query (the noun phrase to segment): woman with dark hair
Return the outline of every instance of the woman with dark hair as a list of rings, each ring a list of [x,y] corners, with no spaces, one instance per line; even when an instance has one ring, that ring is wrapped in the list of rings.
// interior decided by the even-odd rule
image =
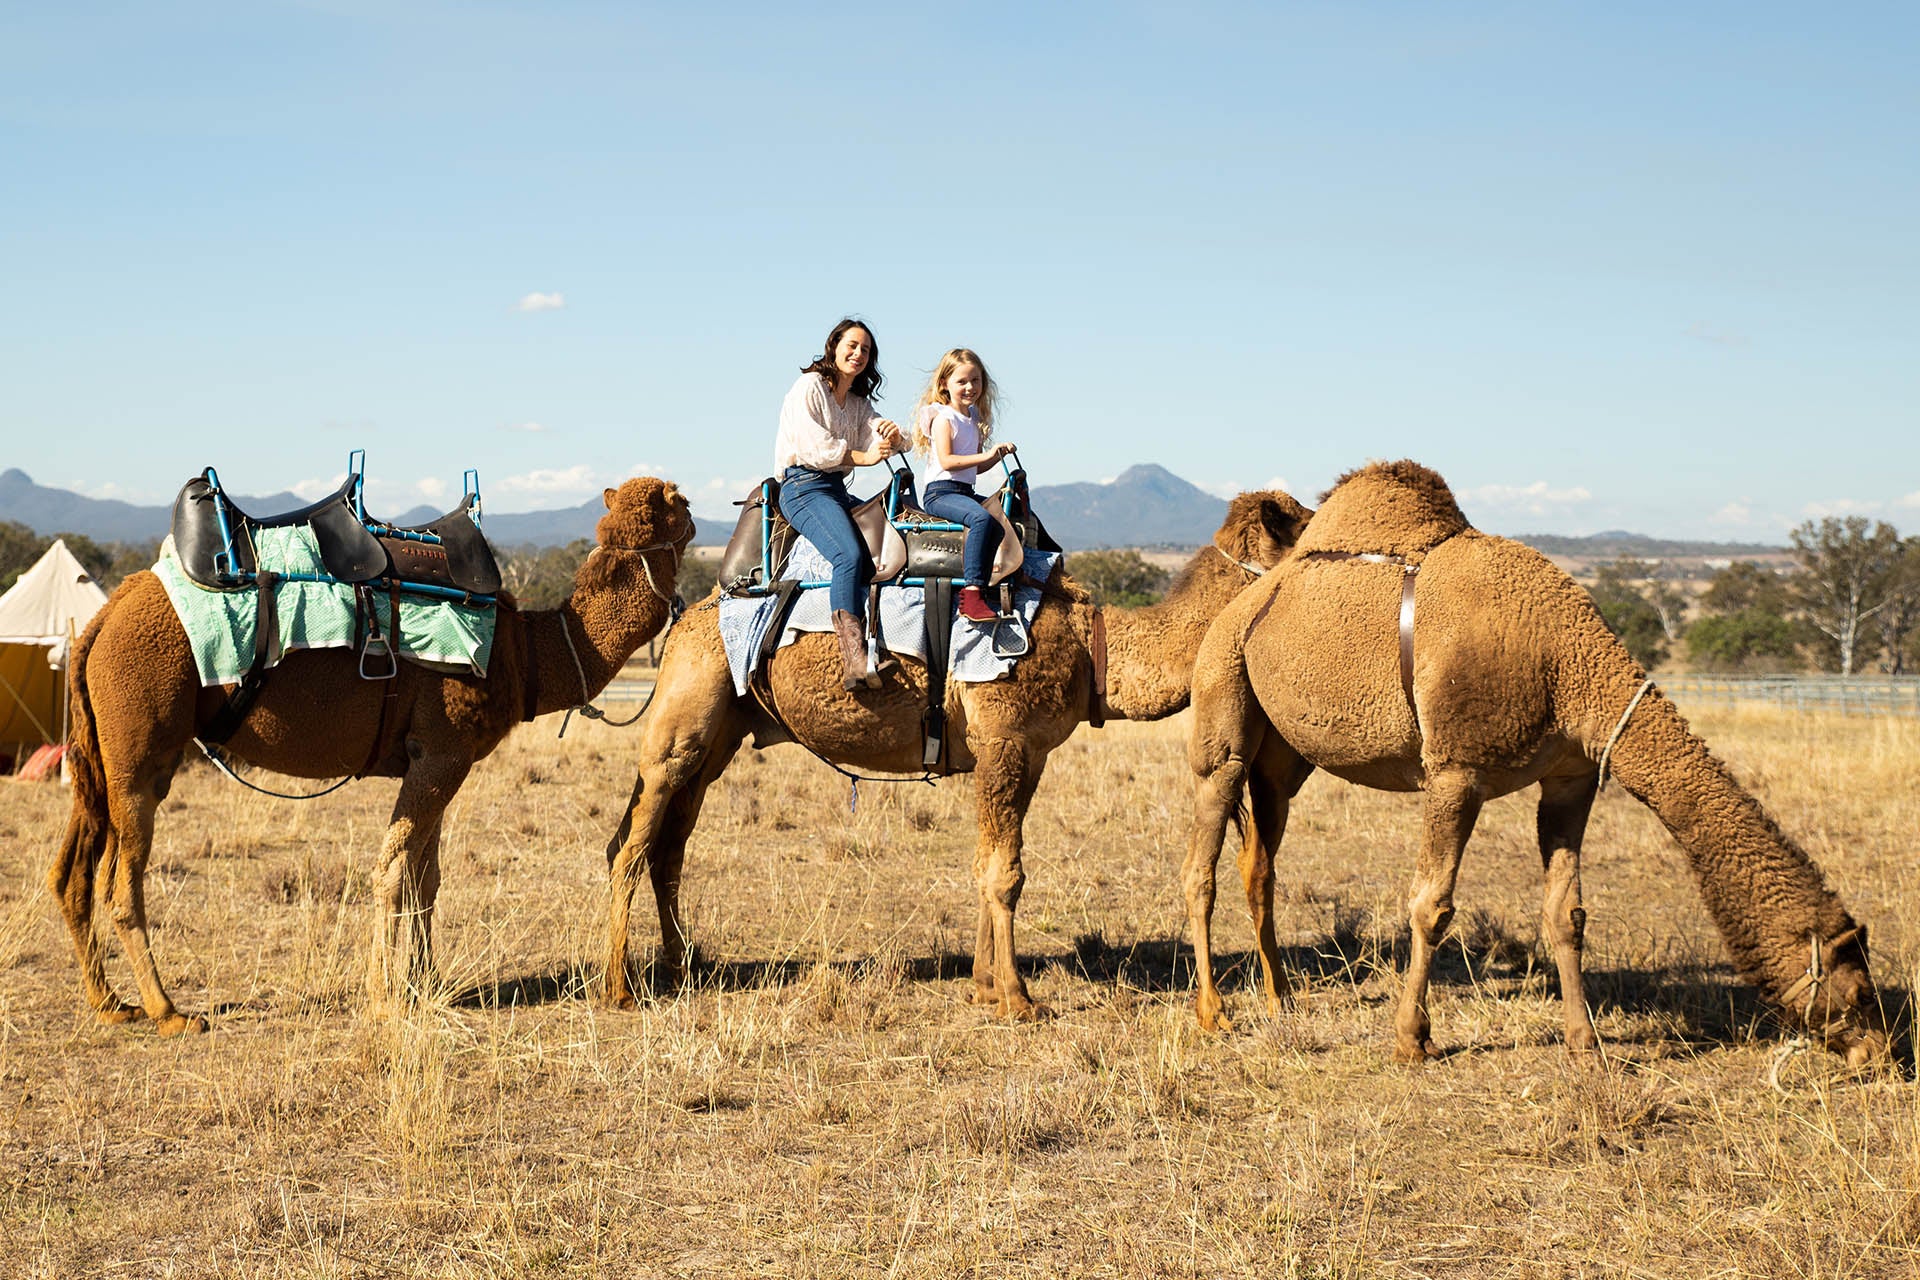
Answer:
[[[776,440],[775,473],[781,476],[779,505],[786,518],[831,564],[830,608],[843,659],[843,686],[848,689],[880,687],[880,671],[869,665],[864,619],[866,590],[873,568],[849,513],[855,503],[845,484],[853,467],[876,464],[908,447],[896,423],[875,414],[870,400],[881,384],[877,347],[870,329],[857,319],[844,318],[830,331],[822,354],[805,367],[783,401]]]

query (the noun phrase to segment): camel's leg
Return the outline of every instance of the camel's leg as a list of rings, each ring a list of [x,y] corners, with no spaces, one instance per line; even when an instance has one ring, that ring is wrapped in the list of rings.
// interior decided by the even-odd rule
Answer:
[[[1045,756],[1030,753],[1025,743],[1011,738],[993,738],[975,746],[975,783],[979,801],[980,840],[975,861],[976,880],[983,907],[990,958],[984,967],[992,982],[982,983],[982,956],[975,951],[975,1001],[997,1003],[1003,1017],[1026,1020],[1045,1012],[1033,1002],[1017,969],[1013,930],[1014,916],[1025,878],[1022,860],[1023,820],[1044,768]]]
[[[1247,776],[1247,750],[1245,742],[1225,743],[1196,734],[1191,748],[1196,775],[1194,817],[1182,877],[1193,940],[1198,987],[1194,1003],[1197,1020],[1205,1031],[1231,1031],[1231,1022],[1224,1014],[1214,978],[1209,925],[1216,898],[1216,868],[1226,829],[1241,799]],[[1245,845],[1256,840],[1251,825],[1243,833],[1243,865],[1246,859]]]
[[[1292,799],[1313,769],[1278,736],[1269,732],[1263,740],[1248,781],[1250,819],[1245,830],[1238,864],[1256,934],[1268,1014],[1276,1016],[1291,994],[1288,981],[1280,965],[1273,920],[1273,860],[1283,840]]]
[[[608,848],[610,878],[607,944],[603,999],[614,1008],[636,1006],[627,968],[632,901],[644,866],[652,879],[662,933],[660,961],[667,980],[677,983],[684,978],[686,943],[678,913],[678,892],[686,840],[696,822],[703,792],[736,753],[744,732],[733,724],[724,704],[732,689],[724,664],[702,681],[697,670],[686,674],[690,686],[664,689],[665,701],[657,701],[646,717],[640,765],[628,807]]]
[[[119,779],[108,781],[109,804],[113,834],[107,860],[111,875],[105,888],[107,905],[140,989],[144,1011],[162,1037],[207,1030],[205,1017],[180,1015],[161,983],[149,940],[144,895],[144,879],[152,845],[154,817],[160,799],[165,795],[180,758],[177,754],[155,763],[159,774],[144,785],[130,785]]]
[[[687,973],[688,937],[679,912],[679,896],[686,846],[698,819],[708,788],[724,771],[738,750],[740,739],[724,738],[712,745],[696,778],[677,792],[669,804],[657,837],[648,849],[648,865],[662,938],[661,971],[664,983],[675,988],[684,983]]]
[[[1543,778],[1536,824],[1545,876],[1542,924],[1543,936],[1550,941],[1560,980],[1567,1046],[1573,1052],[1591,1052],[1597,1048],[1597,1038],[1584,993],[1582,961],[1586,915],[1582,902],[1579,868],[1581,843],[1598,784],[1598,774],[1594,773],[1568,778]]]
[[[1462,853],[1482,804],[1474,777],[1464,769],[1448,769],[1429,774],[1424,810],[1425,827],[1409,905],[1411,933],[1411,959],[1396,1019],[1396,1060],[1417,1063],[1438,1055],[1431,1039],[1427,996],[1434,954],[1454,914],[1453,895]]]
[[[145,1016],[141,1007],[124,1003],[113,990],[106,976],[100,941],[94,929],[93,917],[97,868],[111,865],[113,836],[103,797],[83,796],[81,785],[76,783],[73,811],[62,844],[48,875],[48,889],[57,900],[69,931],[80,967],[84,996],[102,1023],[124,1023]],[[98,812],[93,811],[92,801],[97,801]]]
[[[431,920],[440,880],[438,861],[439,832],[443,814],[471,768],[470,763],[451,757],[416,757],[403,778],[382,848],[378,887],[385,911],[375,924],[370,971],[370,996],[376,1007],[425,995],[431,971]]]

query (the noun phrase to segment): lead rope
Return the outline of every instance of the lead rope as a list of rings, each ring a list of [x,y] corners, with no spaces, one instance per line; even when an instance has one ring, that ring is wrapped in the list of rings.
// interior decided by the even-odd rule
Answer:
[[[1788,992],[1783,1000],[1791,1001],[1802,984],[1807,988],[1807,1000],[1802,1019],[1804,1026],[1810,1027],[1813,1006],[1824,982],[1824,973],[1820,953],[1820,940],[1817,932],[1809,932],[1810,958],[1807,970]],[[1775,1055],[1768,1072],[1768,1082],[1775,1091],[1786,1097],[1788,1091],[1779,1083],[1779,1071],[1796,1054],[1810,1050],[1813,1044],[1805,1033],[1794,1035]]]
[[[605,711],[593,705],[591,694],[563,607],[560,618],[563,637],[576,670],[583,696],[581,703],[567,710],[556,737],[563,738],[573,714],[578,713],[585,719],[599,721],[612,727],[628,727],[637,721],[648,709],[658,688],[658,679],[637,711],[625,720],[610,720]],[[668,605],[669,624],[662,636],[670,635],[672,629],[686,612],[686,606],[677,593],[670,596],[659,589],[645,552],[666,549],[673,551],[677,577],[680,550],[673,542],[668,541],[637,548],[610,548],[596,547],[594,551],[625,552],[639,555],[646,582],[653,594]]]
[[[354,775],[348,775],[319,791],[299,794],[277,792],[253,783],[235,773],[214,747],[196,738],[195,743],[211,763],[228,778],[251,790],[270,797],[291,800],[311,800],[330,794],[356,779]]]
[[[1644,696],[1655,684],[1655,679],[1649,675],[1641,685],[1627,706],[1603,750],[1599,765],[1599,781],[1596,791],[1596,796],[1604,790],[1610,775],[1610,754],[1624,732],[1630,718]]]

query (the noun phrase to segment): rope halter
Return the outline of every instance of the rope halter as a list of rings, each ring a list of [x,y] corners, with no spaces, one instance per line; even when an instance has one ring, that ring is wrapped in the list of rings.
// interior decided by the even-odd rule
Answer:
[[[677,594],[668,594],[659,588],[646,554],[666,549],[672,553],[676,579],[682,552],[680,542],[673,540],[664,540],[638,547],[627,547],[596,545],[593,551],[614,554],[631,554],[639,556],[646,583],[653,594],[667,605],[669,616],[668,632],[684,613],[685,606]],[[584,719],[599,720],[616,727],[624,727],[635,722],[651,703],[651,693],[636,714],[624,721],[607,720],[605,711],[592,704],[592,694],[568,623],[566,611],[562,609],[559,614],[562,634],[576,670],[582,695],[581,701],[567,710],[557,736],[563,737],[573,714],[580,713]]]

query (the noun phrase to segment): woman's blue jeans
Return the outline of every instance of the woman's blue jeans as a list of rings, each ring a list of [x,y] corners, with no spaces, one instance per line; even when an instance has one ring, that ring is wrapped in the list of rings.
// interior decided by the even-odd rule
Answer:
[[[922,499],[922,508],[930,514],[966,526],[963,560],[963,575],[966,584],[983,587],[988,584],[995,554],[1003,537],[1003,529],[972,488],[957,481],[941,480],[930,483]]]
[[[831,608],[864,618],[866,590],[873,570],[864,545],[853,525],[849,512],[856,502],[847,491],[844,473],[825,473],[794,465],[784,472],[778,500],[781,511],[794,528],[820,551],[833,567],[829,596]]]

